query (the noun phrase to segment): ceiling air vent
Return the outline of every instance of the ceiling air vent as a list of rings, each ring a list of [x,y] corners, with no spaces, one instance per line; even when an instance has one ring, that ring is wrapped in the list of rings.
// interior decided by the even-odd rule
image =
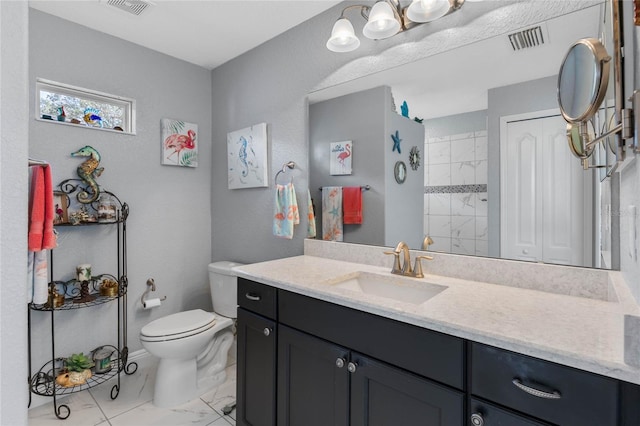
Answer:
[[[108,0],[107,4],[115,7],[135,15],[140,15],[150,4],[149,2],[140,0]]]
[[[519,31],[508,35],[509,40],[514,51],[518,51],[523,49],[530,48],[541,45],[545,43],[545,38],[543,34],[542,26],[537,26],[535,27]]]

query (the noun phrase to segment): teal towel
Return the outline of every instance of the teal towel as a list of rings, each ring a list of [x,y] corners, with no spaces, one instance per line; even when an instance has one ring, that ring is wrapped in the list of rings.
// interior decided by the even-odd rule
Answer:
[[[289,239],[293,239],[294,226],[300,223],[299,213],[295,191],[293,184],[291,183],[284,185],[276,185],[276,190],[274,204],[274,211],[273,234],[277,237]]]

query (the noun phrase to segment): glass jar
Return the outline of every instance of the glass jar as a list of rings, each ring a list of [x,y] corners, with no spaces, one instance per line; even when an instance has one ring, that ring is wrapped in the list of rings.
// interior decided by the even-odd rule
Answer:
[[[116,222],[117,218],[117,205],[114,197],[106,193],[102,193],[99,200],[98,205],[98,222],[105,223]]]

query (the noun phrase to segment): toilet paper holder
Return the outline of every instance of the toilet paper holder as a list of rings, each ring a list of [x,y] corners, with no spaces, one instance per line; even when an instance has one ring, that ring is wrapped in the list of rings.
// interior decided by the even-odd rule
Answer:
[[[155,282],[153,278],[149,278],[146,283],[147,287],[146,291],[145,291],[141,297],[141,303],[144,308],[145,304],[145,303],[150,292],[154,292],[156,291],[156,287]],[[168,297],[164,296],[160,298],[160,301],[164,301]]]

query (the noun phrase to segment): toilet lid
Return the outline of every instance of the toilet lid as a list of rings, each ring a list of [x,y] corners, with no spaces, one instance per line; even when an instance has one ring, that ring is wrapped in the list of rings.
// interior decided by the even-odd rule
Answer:
[[[148,324],[141,329],[141,335],[152,337],[157,336],[164,336],[178,334],[201,328],[215,320],[215,314],[199,309],[195,309],[166,316],[153,321]]]

